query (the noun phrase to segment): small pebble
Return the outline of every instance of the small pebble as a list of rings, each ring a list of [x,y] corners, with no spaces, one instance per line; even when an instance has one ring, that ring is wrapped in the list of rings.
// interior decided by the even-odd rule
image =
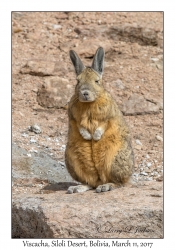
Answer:
[[[136,139],[135,141],[137,145],[141,145],[143,144],[139,141],[141,140]]]
[[[28,157],[31,157],[31,154],[27,154]]]
[[[37,153],[38,151],[33,149],[33,147],[30,151],[29,149],[29,152],[33,152]]]
[[[30,141],[30,143],[36,143],[36,140],[33,138],[31,138]]]
[[[60,25],[55,25],[57,24],[53,25],[54,30],[55,29],[59,29],[63,27]]]
[[[145,172],[141,172],[140,174],[145,176],[149,175]]]
[[[65,167],[65,163],[60,161],[57,162],[62,166]]]
[[[135,147],[134,148],[138,150],[141,150],[142,149],[141,145],[135,145]]]
[[[114,83],[118,89],[124,89],[125,87],[125,86],[121,80],[119,79],[117,79]]]
[[[151,171],[151,169],[146,169],[145,172],[150,173]]]
[[[161,136],[157,135],[156,134],[156,139],[159,141],[163,141],[163,138]]]
[[[146,165],[148,168],[152,166],[152,164],[153,163],[149,162],[147,163],[146,164]]]
[[[151,58],[151,61],[155,62],[160,60],[157,58]]]
[[[28,134],[24,134],[26,133],[22,134],[23,137],[28,137]]]
[[[42,132],[40,128],[36,123],[35,125],[33,125],[28,127],[29,131],[33,132],[37,134],[40,134]]]
[[[147,181],[152,181],[154,179],[152,177],[148,177],[144,179]]]
[[[63,150],[65,150],[66,146],[67,145],[62,145],[61,148]]]

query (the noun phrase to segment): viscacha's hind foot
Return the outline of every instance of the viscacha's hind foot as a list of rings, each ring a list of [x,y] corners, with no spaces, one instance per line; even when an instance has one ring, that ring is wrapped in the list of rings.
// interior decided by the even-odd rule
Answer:
[[[77,193],[85,192],[86,191],[91,189],[93,188],[88,185],[78,185],[76,186],[70,186],[67,191],[68,194]]]
[[[96,188],[96,192],[98,193],[103,192],[110,191],[114,189],[116,185],[113,183],[105,183],[107,184],[100,185]]]

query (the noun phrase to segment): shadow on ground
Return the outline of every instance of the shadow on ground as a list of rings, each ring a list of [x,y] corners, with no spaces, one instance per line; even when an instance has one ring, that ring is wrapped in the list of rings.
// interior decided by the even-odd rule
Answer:
[[[49,184],[42,189],[40,190],[44,192],[42,193],[51,193],[57,191],[65,190],[66,191],[69,187],[70,186],[74,186],[78,185],[77,183],[73,182],[58,182],[60,183]]]

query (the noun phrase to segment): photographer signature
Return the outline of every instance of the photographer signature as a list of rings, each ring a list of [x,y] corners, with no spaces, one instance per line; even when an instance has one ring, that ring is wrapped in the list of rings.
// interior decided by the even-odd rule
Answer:
[[[139,233],[146,233],[153,232],[155,231],[151,229],[146,227],[134,226],[119,227],[115,227],[111,224],[113,223],[107,222],[103,224],[97,224],[96,222],[92,221],[89,222],[92,224],[94,230],[96,230],[96,232],[101,233],[119,233],[117,234],[126,233],[136,234]]]

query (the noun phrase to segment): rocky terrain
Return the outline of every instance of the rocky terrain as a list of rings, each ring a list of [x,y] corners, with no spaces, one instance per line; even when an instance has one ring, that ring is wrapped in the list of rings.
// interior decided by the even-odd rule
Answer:
[[[19,238],[107,238],[163,238],[163,223],[162,219],[163,209],[163,197],[162,193],[163,185],[163,13],[159,12],[12,12],[12,196],[13,200],[12,215],[12,237]],[[130,128],[135,158],[135,170],[132,177],[132,184],[106,193],[96,194],[93,190],[83,194],[66,195],[66,190],[72,182],[77,185],[67,172],[64,160],[64,153],[66,145],[68,125],[67,104],[73,92],[76,81],[74,70],[69,58],[69,50],[73,49],[79,54],[85,65],[90,65],[95,51],[100,46],[104,47],[106,53],[103,80],[105,88],[110,92],[122,111]],[[96,230],[99,226],[101,220],[100,229],[105,224],[105,229]],[[134,233],[137,227],[139,233]]]

